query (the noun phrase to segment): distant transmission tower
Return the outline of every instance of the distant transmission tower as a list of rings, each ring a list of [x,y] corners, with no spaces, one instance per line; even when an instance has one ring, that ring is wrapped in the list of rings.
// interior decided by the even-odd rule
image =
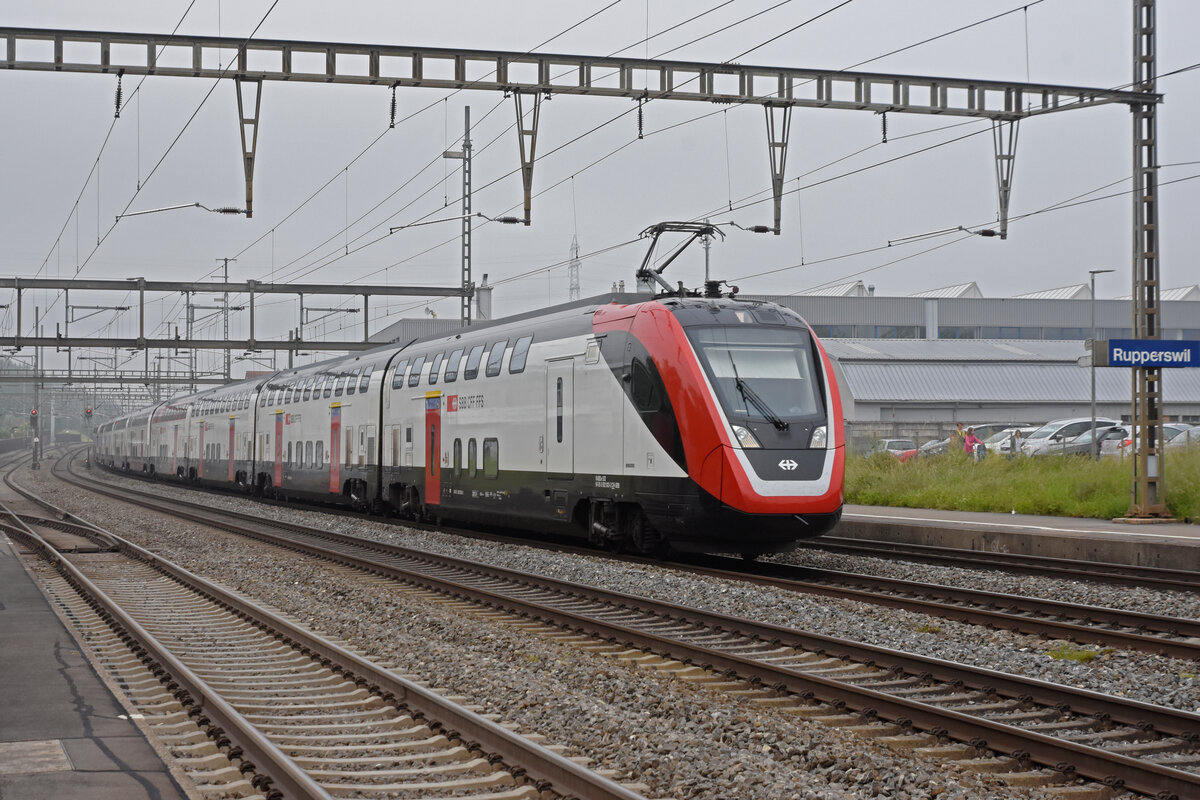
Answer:
[[[580,299],[580,269],[579,248],[577,236],[573,236],[570,252],[571,256],[568,268],[569,296],[569,301],[576,301]]]

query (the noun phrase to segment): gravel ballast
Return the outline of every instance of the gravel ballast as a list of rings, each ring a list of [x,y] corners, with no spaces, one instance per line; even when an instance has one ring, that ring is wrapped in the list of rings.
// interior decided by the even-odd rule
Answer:
[[[22,480],[58,503],[197,572],[276,607],[429,684],[462,694],[494,712],[648,786],[655,797],[964,798],[1040,797],[1043,792],[1002,787],[993,776],[962,773],[942,762],[907,757],[866,738],[786,715],[476,618],[391,586],[348,580],[345,572],[274,548],[266,560],[261,546],[185,523],[131,515],[127,506],[61,485],[46,472],[25,474]],[[520,570],[943,658],[1190,710],[1198,706],[1194,663],[1123,651],[1104,652],[1089,664],[1050,659],[1046,640],[867,604],[810,597],[724,580],[690,576],[664,567],[631,565],[410,529],[363,518],[338,517],[162,486],[159,491],[210,506],[242,510]],[[974,588],[1122,606],[1160,613],[1195,615],[1196,598],[1184,594],[1014,577],[987,572],[845,557],[800,550],[786,560],[831,568],[882,574],[899,568],[896,577],[968,585]]]

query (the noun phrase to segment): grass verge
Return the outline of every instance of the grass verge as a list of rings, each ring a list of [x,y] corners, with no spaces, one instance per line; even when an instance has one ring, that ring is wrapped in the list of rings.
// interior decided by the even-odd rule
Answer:
[[[1100,518],[1113,518],[1126,514],[1131,501],[1132,469],[1130,461],[1110,458],[1092,461],[1084,457],[1020,457],[1012,459],[991,455],[976,463],[961,452],[917,459],[901,464],[888,454],[879,453],[867,458],[848,456],[846,472],[846,502],[855,504],[1048,515]],[[1200,447],[1168,450],[1163,460],[1167,507],[1177,519],[1200,522]]]

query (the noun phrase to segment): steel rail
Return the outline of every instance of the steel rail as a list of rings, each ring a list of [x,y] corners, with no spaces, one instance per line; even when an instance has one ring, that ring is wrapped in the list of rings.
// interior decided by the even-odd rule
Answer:
[[[722,569],[699,566],[691,567],[696,573],[727,579],[738,579],[767,586],[909,610],[963,620],[975,624],[990,624],[1026,633],[1041,634],[1083,642],[1103,643],[1185,659],[1200,659],[1200,621],[1099,606],[1089,606],[1060,601],[854,573],[771,563],[738,568]],[[1134,632],[1096,626],[1087,623],[1100,623],[1131,628]],[[1161,635],[1142,633],[1142,629],[1156,631]],[[1081,621],[1053,619],[1056,615]],[[905,592],[926,597],[905,596]]]
[[[1028,554],[1004,553],[948,548],[938,546],[833,537],[822,537],[818,539],[799,543],[804,549],[837,553],[846,553],[885,558],[890,554],[928,563],[990,568],[1070,579],[1103,580],[1107,582],[1143,587],[1200,592],[1200,577],[1194,572],[1155,567],[1099,562],[1080,561]]]
[[[41,537],[18,519],[20,528],[9,529],[27,543],[60,574],[75,591],[79,592],[110,626],[123,630],[126,638],[136,643],[135,654],[140,655],[152,672],[165,672],[178,687],[175,691],[176,699],[201,713],[200,724],[206,716],[216,726],[215,731],[228,739],[232,747],[240,750],[243,762],[257,773],[251,782],[270,797],[291,800],[332,800],[332,796],[206,683],[127,613],[68,560],[64,558]],[[270,791],[272,784],[282,793],[277,795]],[[145,655],[137,653],[139,647]]]
[[[460,737],[470,745],[500,757],[508,767],[524,769],[543,790],[552,788],[555,792],[588,800],[644,800],[643,796],[611,780],[417,684],[379,667],[361,656],[312,634],[304,629],[129,541],[97,526],[87,525],[116,541],[123,552],[144,561],[208,599],[229,608],[261,628],[274,630],[285,644],[296,647],[350,678],[363,678],[385,701],[401,703],[412,710],[438,722],[452,737]],[[51,503],[25,488],[9,483],[15,490],[44,507],[55,508]],[[211,518],[203,523],[213,525]]]
[[[1184,659],[1200,660],[1200,621],[1029,597],[812,568],[766,563],[747,565],[720,557],[704,556],[676,564],[690,572],[730,580],[739,580],[786,590],[865,602],[880,606],[897,608],[1027,633],[1084,642],[1099,643]],[[879,591],[848,586],[835,586],[798,577],[807,573],[821,575],[842,584],[873,584]],[[362,547],[372,547],[370,540],[323,531],[322,537]],[[281,521],[271,521],[270,526],[313,536],[314,529]],[[261,518],[226,510],[225,515],[254,524],[262,523]],[[203,505],[175,499],[174,503],[204,510]],[[1095,626],[1096,622],[1131,629],[1123,630]],[[961,604],[960,600],[990,606],[977,608]],[[926,598],[902,596],[904,592],[923,594]],[[577,549],[582,553],[596,555],[594,550]],[[1071,620],[1053,619],[1058,615],[1075,618]],[[709,564],[727,564],[725,568],[705,566]],[[651,563],[633,556],[631,561]],[[1159,635],[1142,632],[1146,630],[1157,631]],[[158,497],[143,491],[143,496]],[[95,480],[79,475],[81,480]]]
[[[182,511],[168,503],[124,498],[128,501],[298,551],[450,595],[614,641],[720,671],[727,671],[806,697],[817,697],[861,712],[865,718],[881,717],[945,735],[984,748],[1020,755],[1050,767],[1071,764],[1077,773],[1149,793],[1164,792],[1182,797],[1200,796],[1200,774],[1190,773],[959,712],[728,653],[688,643],[537,602],[520,600],[499,592],[282,537],[262,528],[279,526],[260,521],[252,527],[231,522],[224,511],[205,520],[200,512]],[[731,631],[781,645],[857,660],[884,669],[889,667],[951,683],[956,681],[1013,698],[1107,719],[1191,741],[1200,740],[1200,715],[1026,678],[700,610],[498,568],[321,531],[311,531],[310,536],[350,541],[355,546],[451,566],[538,587],[555,589],[613,604],[707,625],[719,631]]]

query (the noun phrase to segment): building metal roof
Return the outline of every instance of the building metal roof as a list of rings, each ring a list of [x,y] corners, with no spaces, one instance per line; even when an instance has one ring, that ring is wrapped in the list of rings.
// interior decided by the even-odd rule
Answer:
[[[846,339],[823,339],[822,343],[831,357],[847,363],[953,362],[1076,363],[1086,352],[1081,341],[1066,340],[1005,340]]]
[[[798,293],[803,296],[826,296],[849,297],[863,297],[870,296],[870,293],[865,285],[861,280],[851,282],[827,287],[808,290]]]
[[[1017,295],[1014,297],[1022,299],[1047,299],[1070,300],[1091,300],[1091,291],[1087,283],[1055,288]]]
[[[984,297],[976,282],[972,281],[968,283],[920,292],[909,295],[910,297],[931,298],[980,298]]]
[[[921,340],[826,340],[822,340],[828,354],[838,362],[842,378],[855,402],[896,404],[911,403],[942,404],[1068,403],[1086,401],[1090,396],[1090,370],[1079,362],[1086,353],[1082,341]],[[1195,402],[1200,401],[1200,369],[1170,369],[1164,379],[1164,402]],[[1130,399],[1129,368],[1096,368],[1097,401],[1105,403],[1128,403]]]
[[[971,403],[986,404],[1009,403],[1065,403],[1087,401],[1090,396],[1090,370],[1073,364],[911,364],[859,364],[842,362],[842,373],[856,402],[908,403]],[[1096,391],[1098,403],[1130,403],[1130,381],[1128,368],[1106,368],[1096,369]],[[1164,402],[1195,402],[1200,396],[1200,374],[1195,370],[1180,369],[1171,371],[1164,381]]]
[[[1160,290],[1160,301],[1200,301],[1200,285],[1186,286]],[[1132,296],[1127,294],[1117,299],[1129,300]]]

